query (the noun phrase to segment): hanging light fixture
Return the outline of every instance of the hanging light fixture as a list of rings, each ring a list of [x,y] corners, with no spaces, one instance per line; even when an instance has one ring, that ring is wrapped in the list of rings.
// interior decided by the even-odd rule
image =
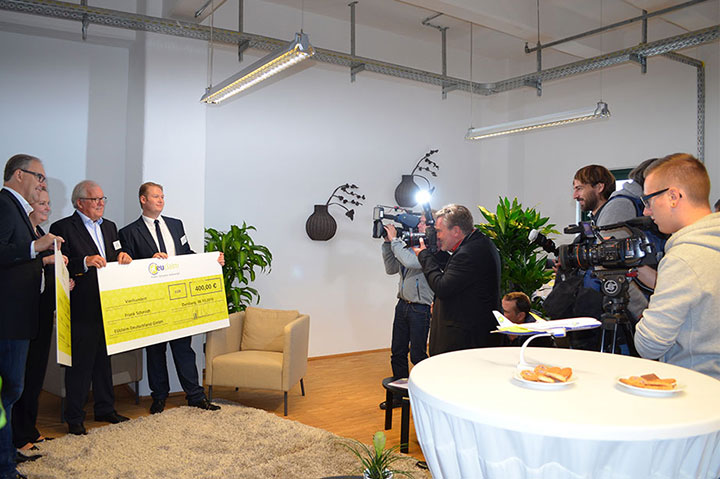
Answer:
[[[201,102],[217,104],[250,87],[316,54],[314,48],[310,45],[308,35],[302,32],[295,34],[294,40],[286,47],[279,51],[270,54],[213,87],[209,87],[201,99]]]
[[[609,118],[610,114],[607,103],[600,101],[595,108],[588,108],[553,114],[495,125],[486,127],[476,128],[470,128],[465,135],[465,139],[470,140],[476,140],[511,134],[519,133],[539,129],[572,124],[585,121]]]

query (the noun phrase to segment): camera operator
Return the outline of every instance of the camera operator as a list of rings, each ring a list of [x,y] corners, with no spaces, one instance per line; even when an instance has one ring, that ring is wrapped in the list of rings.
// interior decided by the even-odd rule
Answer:
[[[599,227],[623,222],[642,215],[643,208],[641,198],[645,169],[656,159],[651,159],[643,162],[630,173],[631,181],[626,183],[621,190],[615,191],[615,178],[607,168],[599,165],[589,165],[578,170],[573,181],[573,197],[580,205],[582,210],[591,212],[592,221]],[[551,292],[548,311],[554,319],[571,316],[590,316],[600,319],[603,312],[603,297],[600,286],[600,280],[592,276],[593,268],[586,270],[570,271],[560,270],[559,282],[573,276],[578,281],[577,275],[583,275],[582,284],[577,285],[576,294],[572,295],[573,304],[565,307],[564,314],[557,314],[558,307],[552,302],[557,301],[557,295],[553,298]],[[633,322],[637,320],[647,306],[647,298],[636,281],[631,281],[628,288],[629,300],[626,313]],[[575,333],[570,337],[573,348],[595,350],[599,349],[601,333],[600,329]],[[625,238],[629,234],[624,228],[606,231],[605,237]],[[628,341],[621,330],[621,341]]]
[[[497,326],[492,311],[500,306],[500,259],[497,249],[490,239],[474,227],[472,215],[465,206],[451,204],[438,211],[435,229],[438,249],[452,253],[444,269],[422,239],[421,246],[415,249],[424,274],[435,295],[431,324],[429,352],[431,356],[450,351],[499,345],[500,338],[489,333]],[[431,240],[428,246],[435,247]]]
[[[383,225],[386,233],[382,247],[382,254],[386,273],[390,275],[399,274],[398,299],[394,316],[391,349],[391,363],[394,380],[409,377],[408,350],[413,366],[427,357],[427,341],[430,323],[430,308],[434,294],[423,275],[420,264],[415,254],[398,236],[394,224]],[[426,218],[422,217],[417,228],[420,233],[425,234]],[[401,398],[397,398],[390,407],[400,407]],[[384,400],[380,405],[381,410],[388,406]]]
[[[720,214],[711,212],[709,200],[710,182],[705,166],[690,154],[673,154],[655,162],[647,169],[643,198],[645,213],[649,214],[662,232],[671,235],[665,247],[665,255],[659,264],[656,286],[648,307],[636,327],[635,346],[642,357],[653,359],[659,358],[665,362],[692,369],[720,379],[720,294],[720,268]]]

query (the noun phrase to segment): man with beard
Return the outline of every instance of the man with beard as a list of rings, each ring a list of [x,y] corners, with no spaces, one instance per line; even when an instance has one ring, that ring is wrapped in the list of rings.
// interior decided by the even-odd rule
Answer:
[[[591,218],[598,224],[602,224],[602,211],[610,196],[615,190],[615,179],[611,172],[605,167],[598,165],[588,165],[578,170],[574,176],[573,185],[573,199],[579,203],[583,212],[590,212]]]
[[[585,270],[568,268],[569,265],[563,265],[558,261],[556,265],[556,277],[555,286],[546,300],[546,311],[553,320],[577,316],[588,316],[601,319],[603,295],[600,291],[600,280],[592,276],[592,269]],[[600,165],[589,165],[577,170],[573,180],[573,199],[578,202],[582,211],[590,213],[591,220],[596,224],[609,224],[604,211],[610,197],[615,190],[615,178],[608,169]],[[601,332],[598,328],[593,330],[574,332],[569,338],[573,349],[600,350]],[[615,200],[616,206],[621,206],[624,201]]]

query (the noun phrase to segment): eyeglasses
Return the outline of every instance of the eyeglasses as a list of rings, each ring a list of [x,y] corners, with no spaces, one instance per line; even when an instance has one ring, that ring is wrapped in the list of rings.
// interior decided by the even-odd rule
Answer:
[[[105,196],[101,197],[95,198],[79,198],[79,200],[85,200],[90,201],[95,204],[99,204],[101,201],[105,203],[108,201],[108,198]]]
[[[668,191],[670,188],[668,187],[646,195],[642,195],[641,199],[646,208],[651,208],[650,201],[652,198],[662,194]]]
[[[20,170],[24,172],[32,175],[36,177],[40,183],[45,183],[47,178],[46,177],[46,176],[40,173],[20,168]]]

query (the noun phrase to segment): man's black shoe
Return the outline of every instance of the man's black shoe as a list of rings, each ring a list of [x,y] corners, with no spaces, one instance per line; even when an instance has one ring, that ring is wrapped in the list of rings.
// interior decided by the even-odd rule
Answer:
[[[18,464],[27,462],[31,462],[39,459],[43,456],[40,454],[25,454],[19,451],[18,451],[16,455],[16,463]]]
[[[150,411],[151,414],[155,414],[163,412],[165,407],[166,401],[165,399],[153,399],[153,401],[149,411]]]
[[[397,408],[402,406],[402,401],[394,400],[393,399],[391,408]],[[382,411],[387,409],[387,403],[388,402],[384,401],[380,403],[379,407]]]
[[[115,424],[129,420],[129,418],[118,414],[115,410],[110,413],[98,416],[95,416],[95,421],[102,422],[107,422],[113,424]]]
[[[187,404],[192,407],[196,407],[201,409],[213,411],[221,409],[219,408],[221,407],[211,403],[204,396],[201,400],[190,402]]]
[[[77,435],[86,435],[87,433],[83,423],[79,423],[68,423],[68,431],[70,434]]]

